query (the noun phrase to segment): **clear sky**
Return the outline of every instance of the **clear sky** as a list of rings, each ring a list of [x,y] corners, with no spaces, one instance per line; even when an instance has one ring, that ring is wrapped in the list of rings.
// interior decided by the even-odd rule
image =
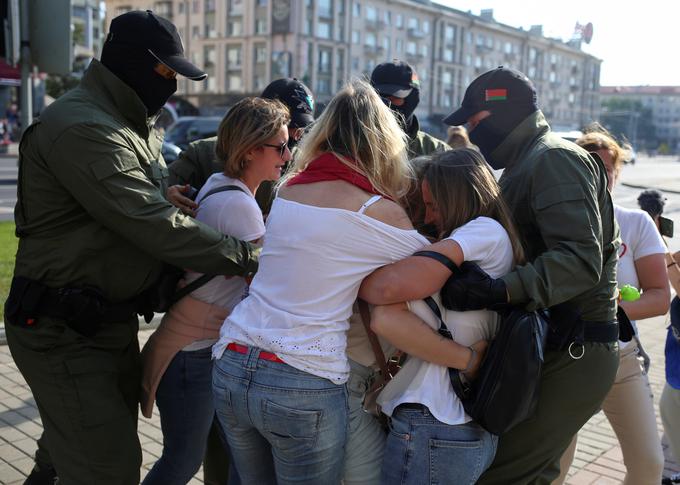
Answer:
[[[568,40],[572,36],[576,22],[585,24],[593,22],[594,34],[590,45],[583,44],[583,50],[602,59],[600,85],[669,85],[680,86],[680,57],[677,52],[680,47],[680,0],[644,0],[640,1],[622,0],[449,0],[433,0],[439,3],[478,15],[481,9],[493,8],[496,21],[516,27],[523,27],[526,31],[531,25],[542,24],[546,36]]]

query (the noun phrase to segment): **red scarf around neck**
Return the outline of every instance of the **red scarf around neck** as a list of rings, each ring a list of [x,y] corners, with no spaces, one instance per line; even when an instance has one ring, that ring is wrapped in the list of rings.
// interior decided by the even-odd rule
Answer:
[[[367,177],[354,170],[339,160],[338,157],[331,153],[324,153],[309,163],[305,170],[291,178],[286,185],[306,184],[324,181],[342,180],[358,187],[367,192],[385,196],[378,191],[371,183]]]

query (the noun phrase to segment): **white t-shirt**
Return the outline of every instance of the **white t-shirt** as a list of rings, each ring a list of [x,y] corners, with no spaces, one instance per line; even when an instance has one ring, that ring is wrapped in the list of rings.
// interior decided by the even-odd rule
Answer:
[[[391,416],[395,408],[401,403],[418,403],[427,406],[434,417],[444,423],[451,425],[463,424],[471,420],[464,410],[462,404],[452,388],[447,368],[411,356],[393,380],[389,382],[379,396],[378,401],[384,413]],[[513,263],[512,245],[505,229],[496,220],[485,217],[479,217],[455,230],[449,238],[457,242],[462,248],[465,261],[475,262],[492,277],[497,278],[506,274],[512,269]],[[499,319],[497,312],[485,310],[458,312],[447,310],[441,304],[439,293],[433,296],[442,313],[442,318],[452,334],[454,340],[462,345],[470,345],[479,340],[492,338],[497,330]],[[439,321],[423,300],[409,302],[409,309],[434,329],[439,328]]]
[[[617,268],[617,282],[619,289],[627,284],[639,289],[639,282],[635,266],[635,260],[654,254],[664,254],[668,251],[654,222],[646,211],[635,209],[628,209],[614,204],[614,214],[620,228],[622,242],[619,252],[619,258]],[[620,342],[620,347],[624,348],[629,342]],[[637,334],[636,321],[630,321],[634,326]]]
[[[262,237],[265,232],[263,217],[255,198],[245,184],[239,180],[228,177],[220,172],[211,176],[200,191],[196,199],[199,204],[196,219],[209,225],[222,233],[244,241],[253,241]],[[218,305],[231,311],[242,299],[247,286],[244,277],[232,277],[228,278],[218,275],[207,283],[191,293],[191,296],[206,303]],[[204,195],[213,189],[229,185],[235,185],[241,187],[245,192],[234,190],[216,193],[203,200]],[[203,274],[188,271],[185,278],[188,284]]]
[[[274,201],[267,222],[267,230],[256,276],[251,284],[248,297],[235,308],[222,327],[219,341],[213,348],[213,358],[219,358],[228,344],[232,342],[260,348],[273,353],[293,367],[339,384],[344,383],[350,375],[346,349],[348,322],[362,280],[377,268],[408,256],[429,243],[417,231],[399,229],[360,213],[342,209],[315,207],[278,197]]]

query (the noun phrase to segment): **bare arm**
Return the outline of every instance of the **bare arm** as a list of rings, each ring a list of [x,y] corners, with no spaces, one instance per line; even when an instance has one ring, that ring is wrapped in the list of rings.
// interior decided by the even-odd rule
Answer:
[[[635,267],[642,293],[639,299],[635,301],[622,301],[620,304],[630,319],[635,320],[642,319],[665,314],[669,309],[670,293],[668,279],[664,269],[665,262],[663,254],[653,254],[635,260]]]
[[[677,295],[680,295],[680,251],[674,253],[666,253],[665,260],[667,268],[668,278],[671,285],[675,291]]]
[[[399,349],[411,355],[434,364],[459,369],[466,369],[471,364],[468,375],[474,375],[478,368],[487,345],[486,340],[479,341],[472,345],[477,352],[473,354],[469,348],[442,336],[409,310],[405,302],[391,305],[379,306],[374,308],[371,314],[371,329]],[[471,357],[474,361],[470,362]]]
[[[428,257],[418,256],[411,256],[402,260],[378,269],[364,279],[359,292],[359,297],[374,305],[383,305],[406,301],[421,299],[438,292],[452,273],[448,268],[441,263]],[[453,240],[447,239],[431,245],[423,249],[444,254],[458,266],[463,262],[464,256],[460,245]]]

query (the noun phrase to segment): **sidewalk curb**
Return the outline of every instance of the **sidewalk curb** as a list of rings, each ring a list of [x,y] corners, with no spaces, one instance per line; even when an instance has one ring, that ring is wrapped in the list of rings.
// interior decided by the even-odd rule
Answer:
[[[149,330],[158,328],[159,325],[164,314],[155,314],[151,322],[148,325],[140,316],[139,321],[139,331]],[[0,321],[0,345],[6,345],[7,343],[6,335],[5,330],[5,325],[3,321]]]

